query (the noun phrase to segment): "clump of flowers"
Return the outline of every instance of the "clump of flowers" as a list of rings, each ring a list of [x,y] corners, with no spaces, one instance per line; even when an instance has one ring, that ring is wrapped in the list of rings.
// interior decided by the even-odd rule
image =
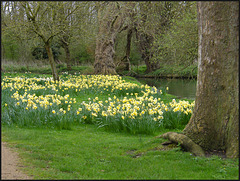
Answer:
[[[177,102],[174,98],[171,103],[166,104],[162,101],[163,91],[147,85],[140,85],[133,83],[128,83],[119,76],[99,75],[65,75],[58,81],[53,81],[53,79],[48,77],[41,78],[13,77],[3,77],[1,84],[3,100],[2,107],[4,111],[3,122],[10,124],[15,123],[24,126],[29,125],[55,127],[69,129],[71,124],[89,123],[98,125],[100,127],[117,131],[125,131],[133,133],[153,133],[159,129],[166,128],[175,128],[180,127],[186,124],[191,116],[194,104],[184,100]],[[77,100],[82,94],[87,95],[99,95],[94,97],[89,97],[88,101],[78,102]],[[100,95],[109,95],[108,99],[99,99]]]

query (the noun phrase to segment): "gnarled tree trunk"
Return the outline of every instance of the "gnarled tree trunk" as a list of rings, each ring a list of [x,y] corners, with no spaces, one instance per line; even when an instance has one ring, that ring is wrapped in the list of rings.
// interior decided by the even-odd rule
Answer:
[[[123,24],[123,17],[118,6],[117,2],[106,2],[108,3],[106,7],[102,7],[98,12],[99,22],[99,29],[96,42],[95,59],[94,68],[95,70],[95,74],[117,74],[115,70],[115,65],[113,59],[115,52],[114,48],[116,36]]]
[[[202,147],[206,151],[223,150],[221,151],[226,151],[226,157],[239,157],[239,68],[239,2],[209,2],[198,2],[199,44],[198,51],[198,71],[197,88],[194,112],[188,124],[183,131],[183,134]]]

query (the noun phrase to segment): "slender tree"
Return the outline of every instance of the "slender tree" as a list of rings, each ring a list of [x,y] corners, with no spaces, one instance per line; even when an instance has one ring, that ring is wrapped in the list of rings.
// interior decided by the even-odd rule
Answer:
[[[124,70],[130,71],[131,69],[130,56],[131,46],[131,42],[132,38],[133,28],[129,28],[127,32],[127,38],[126,51],[125,55],[122,61],[124,65],[125,65]]]
[[[59,9],[61,13],[67,17],[63,19],[62,24],[64,24],[64,28],[60,34],[58,36],[60,43],[60,45],[64,48],[65,54],[66,56],[65,61],[67,65],[67,69],[70,70],[71,70],[71,60],[70,45],[73,38],[76,38],[77,30],[80,29],[80,31],[83,31],[81,26],[85,20],[84,18],[86,17],[88,12],[86,9],[90,7],[88,6],[87,6],[89,2],[76,2],[70,1],[68,2],[59,2],[59,6],[61,6],[61,8]]]
[[[175,142],[179,142],[197,155],[204,155],[204,151],[225,151],[227,157],[239,157],[239,2],[215,2],[198,2],[198,26],[199,34],[198,57],[198,71],[197,88],[194,112],[189,122],[183,131],[183,134],[169,133],[162,134],[162,137],[167,138]]]
[[[125,24],[119,33],[126,30],[127,31],[126,42],[125,50],[125,54],[121,60],[118,64],[119,68],[120,66],[122,70],[132,71],[131,70],[131,64],[130,60],[131,44],[133,35],[135,27],[134,26],[135,22],[134,21],[136,14],[136,9],[135,7],[137,3],[135,2],[131,2],[124,5],[128,6],[128,9],[125,16]]]

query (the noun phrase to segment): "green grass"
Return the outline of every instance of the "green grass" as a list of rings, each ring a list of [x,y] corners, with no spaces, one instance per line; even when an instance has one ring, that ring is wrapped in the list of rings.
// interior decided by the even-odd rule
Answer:
[[[6,73],[8,72],[12,73],[16,72],[17,73],[23,73],[30,72],[36,74],[52,74],[51,66],[49,65],[48,61],[44,60],[34,61],[28,63],[26,62],[8,61],[4,60],[2,64],[2,71]],[[64,64],[57,64],[56,67],[59,75],[64,74],[67,72],[67,74],[88,74],[92,74],[94,70],[93,66],[74,66],[70,67],[72,68],[71,70],[67,70],[67,66]]]
[[[228,159],[222,159],[216,156],[207,158],[195,157],[189,153],[180,151],[180,148],[176,146],[170,147],[161,145],[165,140],[146,135],[133,135],[121,133],[115,133],[107,132],[97,128],[92,125],[78,125],[72,131],[66,130],[34,129],[7,127],[2,127],[2,141],[8,142],[10,146],[16,148],[20,155],[23,159],[24,169],[29,175],[34,175],[34,179],[158,179],[218,179],[238,179],[238,160]],[[160,134],[170,130],[163,130]]]
[[[135,76],[136,74],[140,75],[144,75],[157,77],[166,76],[174,76],[181,77],[196,78],[197,76],[197,65],[184,66],[182,65],[174,65],[162,64],[160,68],[154,71],[147,74],[146,73],[146,65],[135,66],[131,66],[133,71],[129,72],[130,71],[119,71],[117,72],[121,75],[128,75]],[[52,73],[51,68],[47,61],[45,60],[37,61],[29,63],[24,62],[8,61],[4,60],[4,63],[2,63],[3,71],[6,72],[19,72],[23,73],[27,72],[45,74],[50,74]],[[65,73],[66,72],[69,74],[73,74],[78,73],[87,75],[88,74],[93,74],[94,70],[93,66],[72,66],[72,70],[67,70],[67,66],[64,64],[56,64],[57,70],[60,75]]]

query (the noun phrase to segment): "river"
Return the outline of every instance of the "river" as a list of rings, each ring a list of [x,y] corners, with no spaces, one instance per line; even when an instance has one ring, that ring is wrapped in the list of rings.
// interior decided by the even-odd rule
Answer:
[[[143,78],[138,78],[138,81],[142,83],[143,84],[147,84],[150,86],[154,86],[158,88],[159,89],[164,89],[167,87],[170,89],[166,92],[168,93],[177,96],[177,98],[183,99],[185,98],[194,100],[196,95],[196,86],[197,82],[196,80],[180,79],[161,79]]]

